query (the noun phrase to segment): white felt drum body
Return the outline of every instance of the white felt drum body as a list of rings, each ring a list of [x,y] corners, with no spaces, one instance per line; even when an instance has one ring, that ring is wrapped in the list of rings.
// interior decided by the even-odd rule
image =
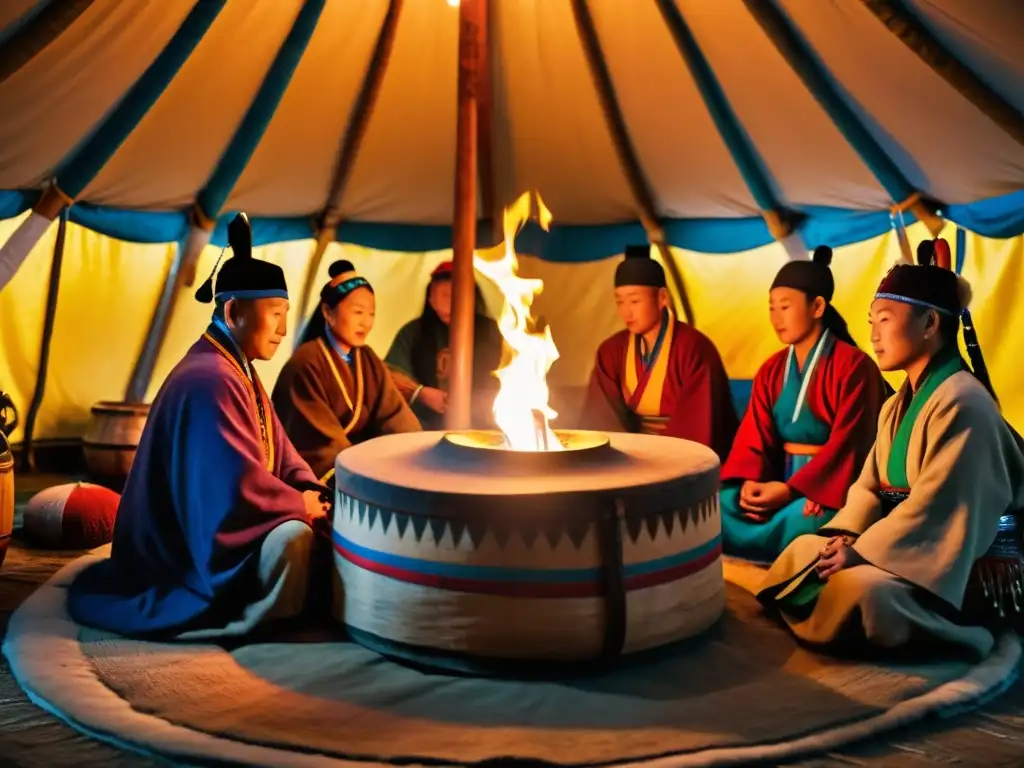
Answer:
[[[522,661],[589,661],[649,649],[696,635],[711,626],[723,612],[724,600],[718,491],[719,462],[713,451],[689,441],[645,435],[614,434],[609,449],[581,458],[533,456],[526,462],[503,461],[502,452],[486,451],[478,458],[447,452],[438,431],[382,437],[343,451],[336,461],[336,504],[333,532],[334,558],[342,589],[336,591],[335,616],[346,623],[355,638],[386,653],[423,659],[436,652],[446,666],[460,666],[467,659]]]

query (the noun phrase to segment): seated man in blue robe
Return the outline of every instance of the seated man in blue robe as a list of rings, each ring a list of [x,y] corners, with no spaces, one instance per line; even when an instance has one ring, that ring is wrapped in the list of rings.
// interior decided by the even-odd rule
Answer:
[[[155,636],[189,639],[241,635],[268,621],[298,617],[305,608],[315,525],[324,522],[329,508],[313,473],[286,436],[251,362],[271,359],[286,334],[288,295],[282,268],[251,258],[251,227],[242,213],[228,227],[232,255],[217,275],[215,295],[212,275],[195,294],[203,304],[216,300],[211,324],[167,377],[154,402],[118,507],[111,556],[83,571],[69,587],[68,609],[78,623],[129,636]]]

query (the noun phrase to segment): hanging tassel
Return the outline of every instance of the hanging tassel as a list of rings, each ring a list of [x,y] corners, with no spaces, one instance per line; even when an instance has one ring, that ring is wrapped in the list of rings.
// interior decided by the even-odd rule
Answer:
[[[201,303],[208,304],[212,302],[214,298],[214,278],[227,248],[223,248],[208,279],[201,284],[194,294],[195,299]]]
[[[983,600],[983,605],[975,607],[987,613],[991,612],[995,616],[1004,621],[1021,613],[1024,605],[1024,566],[1020,559],[1002,558],[985,556],[975,563],[971,578],[976,591]]]
[[[1024,629],[1024,561],[1017,515],[1009,514],[1001,516],[996,540],[985,555],[974,564],[968,584],[965,607],[985,622],[1003,626],[1009,625],[1019,630]]]
[[[962,309],[961,318],[964,341],[973,372],[977,379],[984,385],[998,405],[999,401],[994,389],[980,345],[972,317],[969,308],[972,296],[970,285],[958,274],[958,292]],[[937,254],[942,254],[947,262],[951,262],[951,255],[948,243],[944,240],[937,240],[936,249]]]
[[[987,390],[998,405],[999,399],[995,392],[979,342],[970,311],[965,307],[962,311],[961,316],[962,326],[965,344],[974,374]]]

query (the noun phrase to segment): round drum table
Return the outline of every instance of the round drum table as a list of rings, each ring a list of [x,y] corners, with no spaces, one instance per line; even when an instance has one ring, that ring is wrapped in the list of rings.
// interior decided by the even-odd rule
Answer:
[[[332,537],[336,575],[334,613],[356,641],[383,654],[430,667],[476,674],[515,674],[543,668],[559,670],[602,663],[697,635],[717,622],[725,600],[718,501],[719,461],[713,451],[696,443],[662,436],[556,431],[564,451],[519,452],[502,449],[499,432],[426,432],[384,436],[347,449],[336,460],[336,494]]]

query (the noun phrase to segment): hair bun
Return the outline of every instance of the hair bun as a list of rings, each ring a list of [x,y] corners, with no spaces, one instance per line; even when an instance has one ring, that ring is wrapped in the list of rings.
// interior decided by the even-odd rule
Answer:
[[[957,275],[957,296],[962,311],[968,308],[973,297],[973,292],[970,284],[964,277]]]
[[[819,245],[814,251],[812,259],[814,263],[819,264],[829,268],[833,257],[833,249],[826,245]]]
[[[329,268],[329,275],[332,279],[343,273],[356,271],[354,265],[348,260],[338,260],[332,263]]]
[[[933,240],[928,239],[919,243],[916,252],[918,265],[923,266],[928,266],[933,264],[935,259],[935,244]]]

